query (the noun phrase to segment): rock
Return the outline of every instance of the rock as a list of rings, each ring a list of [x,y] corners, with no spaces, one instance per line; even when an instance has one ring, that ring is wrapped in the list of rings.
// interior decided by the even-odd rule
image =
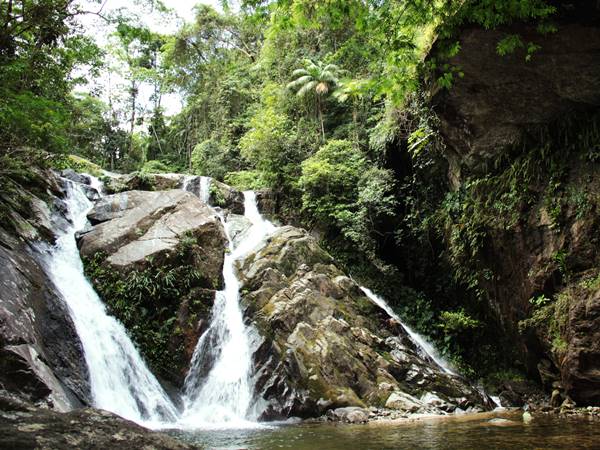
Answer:
[[[566,397],[562,403],[561,406],[561,410],[570,410],[575,408],[576,404],[571,398],[567,397]]]
[[[560,362],[562,381],[566,393],[579,404],[584,405],[600,406],[600,289],[588,293],[577,289],[571,292],[568,308],[568,317],[566,331],[564,338],[567,343],[567,347],[564,356]]]
[[[551,406],[554,407],[558,407],[562,404],[563,400],[562,396],[559,390],[555,389],[552,393],[551,398]]]
[[[522,419],[524,423],[529,423],[533,420],[533,416],[527,411],[525,411],[522,416]]]
[[[134,173],[122,175],[122,174],[109,173],[103,178],[104,182],[104,188],[108,194],[113,194],[128,191],[138,190],[147,191],[157,191],[177,189],[181,187],[185,176],[181,174],[157,174],[134,172]]]
[[[499,426],[514,426],[519,425],[519,423],[512,420],[501,418],[494,418],[489,420],[486,422],[492,425]]]
[[[229,237],[233,241],[234,247],[238,245],[244,237],[245,233],[252,227],[252,222],[243,215],[235,214],[229,214],[227,217],[227,222]]]
[[[191,193],[181,190],[160,191],[133,191],[116,194],[99,200],[88,216],[95,225],[79,237],[80,250],[92,282],[112,311],[130,330],[130,334],[155,373],[163,379],[179,387],[183,383],[197,340],[208,324],[215,294],[223,285],[222,271],[227,240],[221,221],[215,211]],[[123,306],[123,294],[110,288],[114,284],[131,279],[133,272],[142,279],[159,280],[150,299],[128,300],[137,308],[132,315]],[[162,281],[168,274],[172,275],[171,285],[166,287]],[[150,333],[156,333],[159,338],[151,340]],[[153,328],[147,329],[150,323]]]
[[[270,189],[262,189],[256,192],[256,199],[258,208],[262,215],[272,221],[274,221],[277,215],[278,211],[277,199],[275,193]]]
[[[52,282],[45,274],[41,257],[25,244],[24,240],[55,239],[54,232],[59,232],[67,224],[61,199],[53,195],[62,195],[56,176],[47,171],[41,178],[46,195],[52,195],[47,203],[30,192],[26,194],[32,198],[32,206],[26,219],[15,209],[9,209],[8,213],[18,218],[22,226],[12,230],[0,228],[0,385],[27,400],[65,411],[91,402],[87,369],[81,345],[67,307]]]
[[[386,401],[385,406],[387,408],[405,411],[413,413],[417,411],[422,407],[423,407],[423,403],[414,397],[408,394],[401,392],[395,392],[390,395]]]
[[[216,180],[212,179],[210,183],[210,204],[219,207],[224,208],[235,214],[244,214],[244,196],[241,192],[227,185]]]
[[[567,130],[582,117],[595,115],[600,105],[600,60],[597,56],[600,45],[600,9],[593,3],[580,2],[576,4],[557,3],[557,13],[553,16],[559,31],[541,36],[533,23],[519,22],[489,30],[466,24],[451,38],[460,42],[460,52],[447,62],[460,69],[464,76],[455,80],[451,89],[435,91],[432,104],[440,120],[440,127],[446,147],[444,154],[449,166],[449,179],[453,190],[458,190],[469,177],[492,175],[500,169],[491,169],[497,159],[516,155],[514,145],[526,138],[530,148],[540,148],[548,144],[537,130]],[[479,281],[491,303],[491,310],[498,315],[507,339],[514,343],[515,359],[525,367],[531,379],[539,378],[549,394],[554,381],[560,380],[566,393],[580,404],[600,405],[600,362],[599,301],[593,292],[583,292],[577,287],[578,279],[590,269],[597,274],[600,218],[595,207],[583,215],[565,194],[559,218],[553,217],[545,200],[552,173],[540,180],[530,181],[523,187],[535,195],[519,208],[517,224],[507,228],[491,225],[482,230],[486,237],[480,252],[479,270],[491,270],[495,276]],[[561,192],[579,192],[584,198],[592,198],[600,183],[596,165],[584,160],[584,152],[575,152],[561,161]],[[571,296],[567,311],[545,310],[548,319],[519,333],[518,326],[535,313],[530,299],[543,293],[555,300],[564,293]],[[497,54],[497,43],[508,34],[519,35],[524,42],[534,42],[541,47],[526,63],[523,49],[502,57]],[[555,258],[561,254],[571,280],[564,279]],[[557,155],[567,155],[559,143],[553,151]],[[480,195],[489,194],[484,187]],[[511,404],[521,403],[513,398]]]
[[[89,186],[91,184],[91,180],[89,176],[84,174],[80,174],[71,169],[66,169],[60,172],[60,176],[67,179],[80,184]]]
[[[542,35],[536,31],[536,24],[518,24],[499,27],[493,30],[467,25],[453,39],[460,42],[460,52],[447,62],[459,68],[465,77],[456,78],[451,89],[440,91],[433,102],[440,121],[442,134],[449,147],[445,154],[450,164],[450,177],[455,186],[459,184],[464,171],[482,170],[487,161],[505,151],[536,125],[546,125],[569,112],[591,110],[600,106],[600,61],[596,55],[600,44],[600,31],[596,22],[600,14],[595,5],[582,3],[573,8],[560,7],[556,16],[558,32]],[[509,34],[518,34],[524,42],[534,42],[541,47],[530,60],[525,62],[525,50],[501,57],[497,51],[497,43]]]
[[[257,369],[256,382],[257,393],[268,405],[265,418],[282,418],[290,416],[312,417],[320,415],[328,408],[383,406],[392,393],[404,393],[413,396],[432,391],[444,402],[451,406],[460,397],[468,398],[472,404],[483,405],[485,401],[478,392],[462,379],[445,374],[432,361],[422,358],[411,339],[398,327],[390,328],[387,315],[364,295],[357,285],[332,264],[333,260],[305,230],[287,226],[278,229],[260,249],[249,255],[239,263],[242,302],[248,322],[253,324],[260,339],[256,339],[253,354],[254,365]],[[418,408],[425,405],[415,398]]]
[[[179,190],[160,192],[148,192],[138,191],[126,192],[105,198],[90,212],[90,216],[97,224],[87,233],[81,236],[80,247],[82,256],[90,256],[100,252],[107,254],[107,263],[115,267],[125,268],[136,265],[143,266],[149,257],[158,257],[173,253],[182,240],[187,235],[193,235],[198,239],[206,257],[206,263],[200,268],[207,278],[220,278],[223,256],[223,250],[226,240],[221,223],[214,211],[190,193]]]
[[[515,407],[522,407],[530,397],[543,396],[542,392],[540,390],[535,384],[527,381],[505,381],[499,388],[500,392],[499,394],[502,404]]]
[[[357,407],[346,407],[327,411],[327,418],[330,420],[347,423],[357,424],[362,423],[367,423],[369,420],[369,411],[365,409]]]
[[[185,444],[163,433],[151,431],[106,411],[87,408],[67,413],[60,413],[44,409],[36,408],[29,404],[21,402],[5,393],[0,393],[0,448],[23,449],[37,448],[46,449],[83,448],[87,449],[132,448],[166,450],[174,450],[197,449],[197,447]]]

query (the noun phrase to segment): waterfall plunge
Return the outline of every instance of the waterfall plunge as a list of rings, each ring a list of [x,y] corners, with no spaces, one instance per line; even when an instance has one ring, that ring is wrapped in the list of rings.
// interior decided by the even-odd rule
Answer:
[[[75,239],[75,232],[84,228],[87,220],[86,215],[91,206],[81,187],[68,181],[68,191],[67,203],[73,224],[70,230],[58,239],[54,247],[44,244],[39,245],[43,264],[49,276],[66,303],[83,347],[85,358],[89,371],[91,390],[95,407],[113,412],[123,417],[152,428],[176,420],[178,412],[156,379],[147,367],[121,324],[114,318],[108,315],[104,305],[84,275],[83,267]]]
[[[254,192],[248,191],[244,193],[245,216],[253,224],[235,249],[224,223],[229,242],[229,251],[225,257],[223,273],[225,288],[216,295],[210,327],[200,338],[193,355],[191,367],[185,381],[185,408],[179,423],[186,427],[213,428],[231,428],[252,426],[257,418],[251,414],[253,393],[251,353],[248,330],[243,321],[243,316],[239,303],[240,282],[236,276],[235,261],[243,257],[261,244],[266,236],[275,230],[275,226],[263,218],[258,211]]]

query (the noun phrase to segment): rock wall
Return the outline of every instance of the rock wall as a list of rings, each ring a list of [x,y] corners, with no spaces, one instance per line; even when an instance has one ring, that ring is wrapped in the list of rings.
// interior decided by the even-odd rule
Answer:
[[[600,169],[590,152],[598,145],[597,134],[575,150],[558,145],[549,150],[562,157],[560,166],[548,167],[548,173],[523,183],[519,190],[531,192],[530,201],[505,214],[518,214],[518,220],[508,227],[498,225],[487,225],[480,263],[494,275],[480,279],[480,283],[504,327],[521,353],[531,375],[539,380],[548,390],[557,389],[582,405],[600,405],[600,355],[596,330],[598,302],[594,289],[583,289],[582,285],[590,284],[598,272],[600,243],[598,236],[600,223],[597,194],[600,183]],[[494,166],[502,156],[506,159],[499,166],[522,155],[517,144],[525,142],[543,149],[546,144],[538,130],[577,125],[581,118],[597,114],[600,108],[600,9],[593,2],[581,2],[570,8],[561,5],[557,18],[558,32],[541,36],[533,25],[517,24],[495,30],[467,27],[457,34],[461,45],[460,53],[449,62],[464,71],[464,78],[457,79],[450,90],[438,92],[432,99],[446,146],[445,155],[450,167],[449,177],[452,187],[457,191],[464,189],[467,181],[481,179],[498,173]],[[496,47],[500,39],[510,34],[519,34],[524,42],[534,42],[542,47],[526,62],[523,48],[505,57],[497,55]],[[541,152],[538,160],[531,160],[531,164],[544,165]]]
[[[446,156],[450,164],[450,178],[456,188],[464,173],[485,169],[486,165],[539,126],[543,126],[576,111],[588,111],[600,107],[600,12],[594,2],[580,2],[574,7],[562,6],[556,19],[558,32],[542,35],[536,31],[536,25],[517,24],[488,31],[478,27],[466,27],[459,32],[460,52],[448,62],[463,72],[465,77],[456,77],[451,89],[440,91],[433,99],[434,108],[440,118],[441,132],[448,146]],[[512,54],[499,56],[497,50],[498,42],[507,36],[517,34],[524,43],[532,42],[541,47],[526,61],[526,49],[519,48]]]

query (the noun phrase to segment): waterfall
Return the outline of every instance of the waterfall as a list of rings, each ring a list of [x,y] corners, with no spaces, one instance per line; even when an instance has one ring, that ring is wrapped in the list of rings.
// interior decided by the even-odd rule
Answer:
[[[203,176],[198,177],[196,176],[185,176],[182,185],[182,189],[192,193],[201,199],[205,204],[209,204],[210,195],[210,191],[211,177]]]
[[[369,289],[365,287],[360,287],[360,288],[370,300],[382,309],[394,320],[401,324],[401,325],[421,352],[432,360],[445,372],[451,375],[457,375],[451,368],[449,363],[442,358],[437,352],[433,345],[427,341],[424,337],[412,330],[409,326],[404,323],[401,319],[384,299],[374,293]]]
[[[68,196],[66,200],[73,224],[70,230],[58,238],[55,245],[42,244],[38,245],[43,266],[66,303],[83,347],[85,359],[89,372],[91,391],[95,407],[107,410],[145,426],[156,427],[162,422],[175,420],[178,412],[156,379],[147,367],[122,325],[114,318],[108,315],[104,305],[84,275],[83,268],[75,238],[75,233],[84,228],[87,222],[86,216],[91,206],[81,187],[68,181]]]
[[[253,393],[251,353],[248,330],[244,323],[239,301],[240,282],[236,273],[235,262],[260,245],[266,236],[276,229],[274,225],[262,218],[258,210],[254,192],[248,191],[244,193],[245,217],[253,224],[236,248],[229,236],[227,222],[225,228],[229,243],[229,251],[225,256],[223,272],[225,288],[216,294],[211,323],[208,329],[200,338],[194,352],[190,369],[184,383],[184,411],[179,423],[185,427],[248,427],[257,417],[251,413]]]

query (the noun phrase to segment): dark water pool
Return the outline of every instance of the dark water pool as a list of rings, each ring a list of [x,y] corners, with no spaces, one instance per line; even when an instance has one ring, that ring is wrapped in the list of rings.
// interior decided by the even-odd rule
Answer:
[[[212,449],[259,449],[263,450],[280,449],[312,450],[316,449],[339,450],[370,449],[442,449],[447,450],[496,449],[600,449],[600,420],[591,418],[561,419],[554,416],[535,416],[529,424],[522,421],[521,413],[497,415],[485,414],[476,416],[436,419],[421,419],[410,422],[391,424],[352,425],[314,424],[283,425],[264,429],[238,430],[205,430],[192,433],[182,432],[172,432],[180,439]]]

